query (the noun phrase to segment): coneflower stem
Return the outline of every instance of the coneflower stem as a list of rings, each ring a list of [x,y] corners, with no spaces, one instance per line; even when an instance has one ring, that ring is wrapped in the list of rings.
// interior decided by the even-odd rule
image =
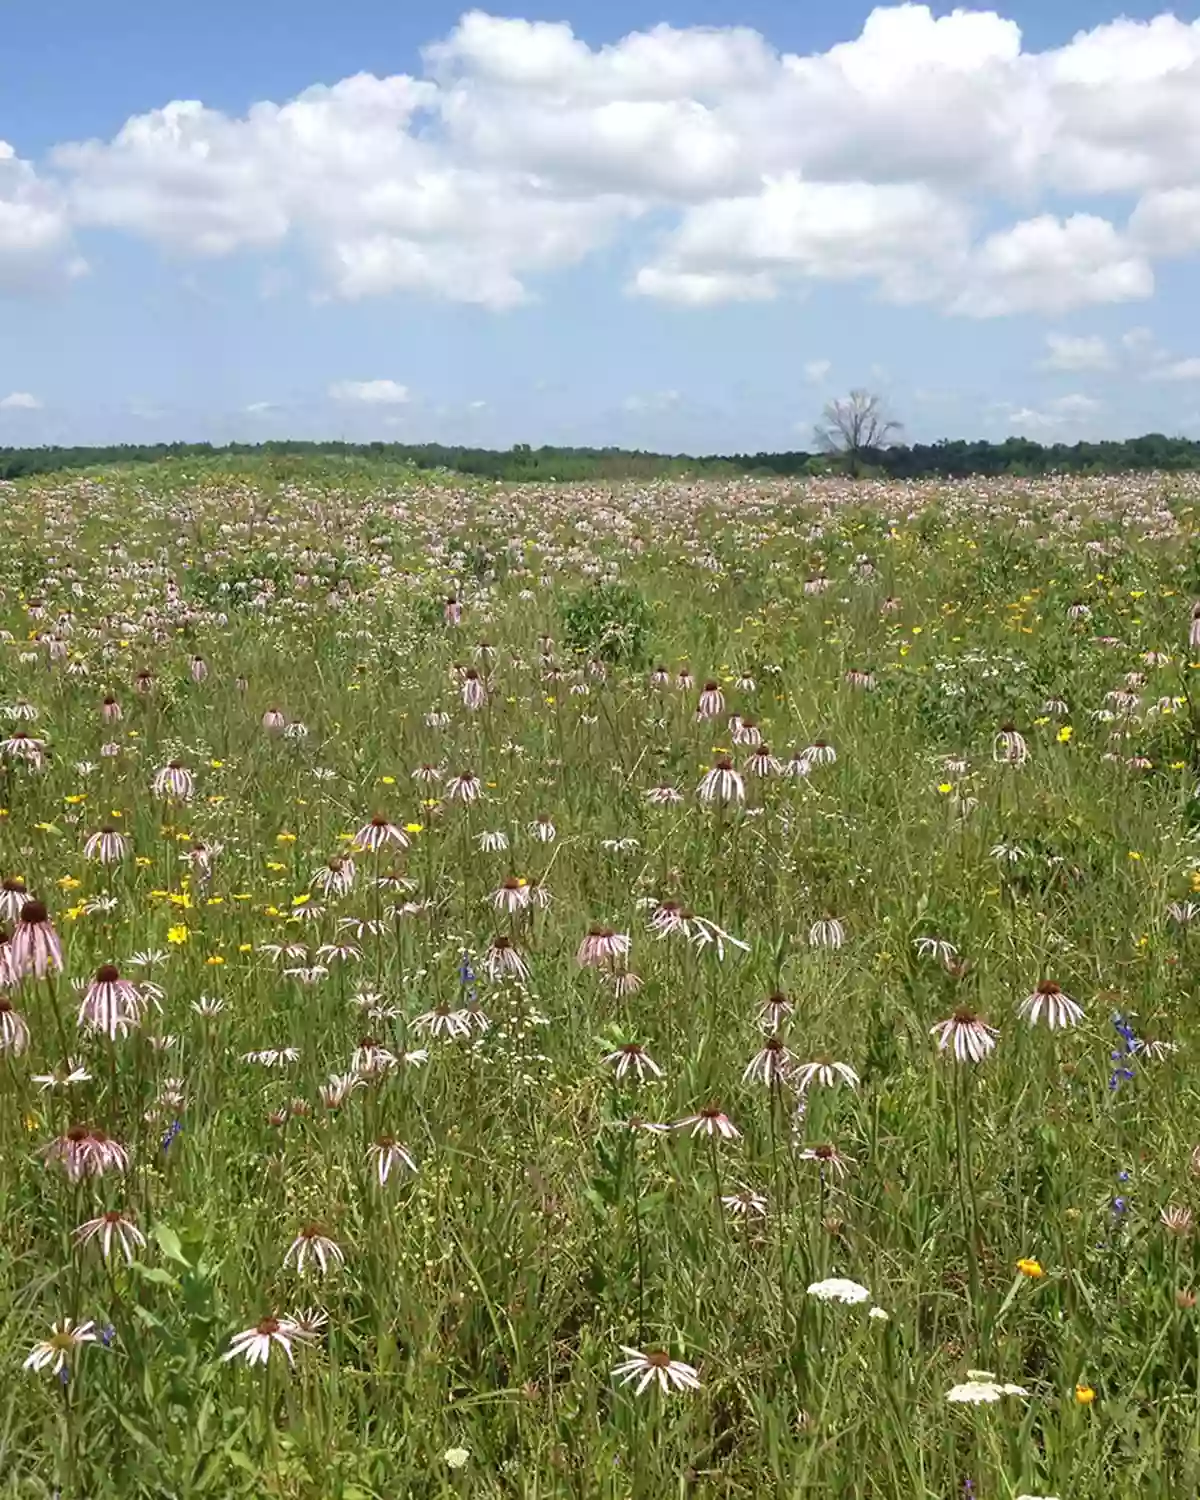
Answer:
[[[978,1217],[971,1162],[967,1091],[969,1086],[966,1064],[956,1067],[957,1083],[955,1094],[955,1107],[959,1192],[963,1234],[967,1251],[972,1323],[977,1326],[980,1310],[980,1282],[978,1256]]]

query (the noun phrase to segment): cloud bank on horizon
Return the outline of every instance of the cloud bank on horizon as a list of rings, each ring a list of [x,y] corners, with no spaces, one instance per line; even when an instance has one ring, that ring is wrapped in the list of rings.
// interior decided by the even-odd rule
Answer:
[[[471,11],[423,50],[419,69],[386,77],[364,72],[278,102],[260,100],[235,117],[195,100],[150,101],[110,138],[63,142],[35,164],[0,142],[0,290],[18,291],[88,274],[88,235],[105,230],[201,263],[294,250],[312,298],[352,302],[401,294],[504,312],[537,298],[544,277],[613,250],[627,298],[697,309],[794,297],[823,284],[856,284],[878,301],[977,321],[1147,302],[1165,265],[1200,253],[1200,26],[1164,13],[1151,21],[1109,20],[1045,52],[1024,51],[1019,25],[992,10],[935,15],[923,4],[876,8],[857,36],[816,55],[785,54],[747,27],[679,29],[657,24],[603,46],[588,46],[569,26]],[[1081,372],[1109,371],[1125,356],[1096,335],[1053,335],[1042,368]],[[408,388],[391,379],[338,379],[324,381],[332,400],[392,408],[408,400]],[[1200,362],[1161,356],[1152,372],[1166,382],[1200,376]]]

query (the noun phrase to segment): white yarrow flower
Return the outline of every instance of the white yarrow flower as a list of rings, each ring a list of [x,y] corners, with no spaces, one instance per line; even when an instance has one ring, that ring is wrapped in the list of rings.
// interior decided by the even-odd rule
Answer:
[[[807,1289],[808,1294],[824,1302],[838,1302],[849,1305],[854,1305],[869,1301],[871,1295],[868,1288],[849,1279],[832,1277],[810,1284]]]

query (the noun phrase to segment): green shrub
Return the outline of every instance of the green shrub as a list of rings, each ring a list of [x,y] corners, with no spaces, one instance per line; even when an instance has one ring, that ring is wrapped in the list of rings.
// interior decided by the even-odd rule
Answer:
[[[569,597],[561,607],[566,642],[572,651],[628,666],[638,666],[644,661],[650,628],[651,610],[649,603],[634,585],[620,583],[594,583]]]

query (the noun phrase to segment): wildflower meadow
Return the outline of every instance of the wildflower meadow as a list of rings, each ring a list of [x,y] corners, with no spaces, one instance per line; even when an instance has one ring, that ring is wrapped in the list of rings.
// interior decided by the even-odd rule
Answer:
[[[1200,925],[1200,479],[1191,475],[911,483],[735,479],[513,486],[358,462],[200,460],[5,483],[0,541],[0,1365],[0,1494],[16,1497],[292,1497],[315,1500],[475,1497],[855,1496],[913,1500],[1194,1496],[1200,1489],[1200,1052],[1195,926]]]

